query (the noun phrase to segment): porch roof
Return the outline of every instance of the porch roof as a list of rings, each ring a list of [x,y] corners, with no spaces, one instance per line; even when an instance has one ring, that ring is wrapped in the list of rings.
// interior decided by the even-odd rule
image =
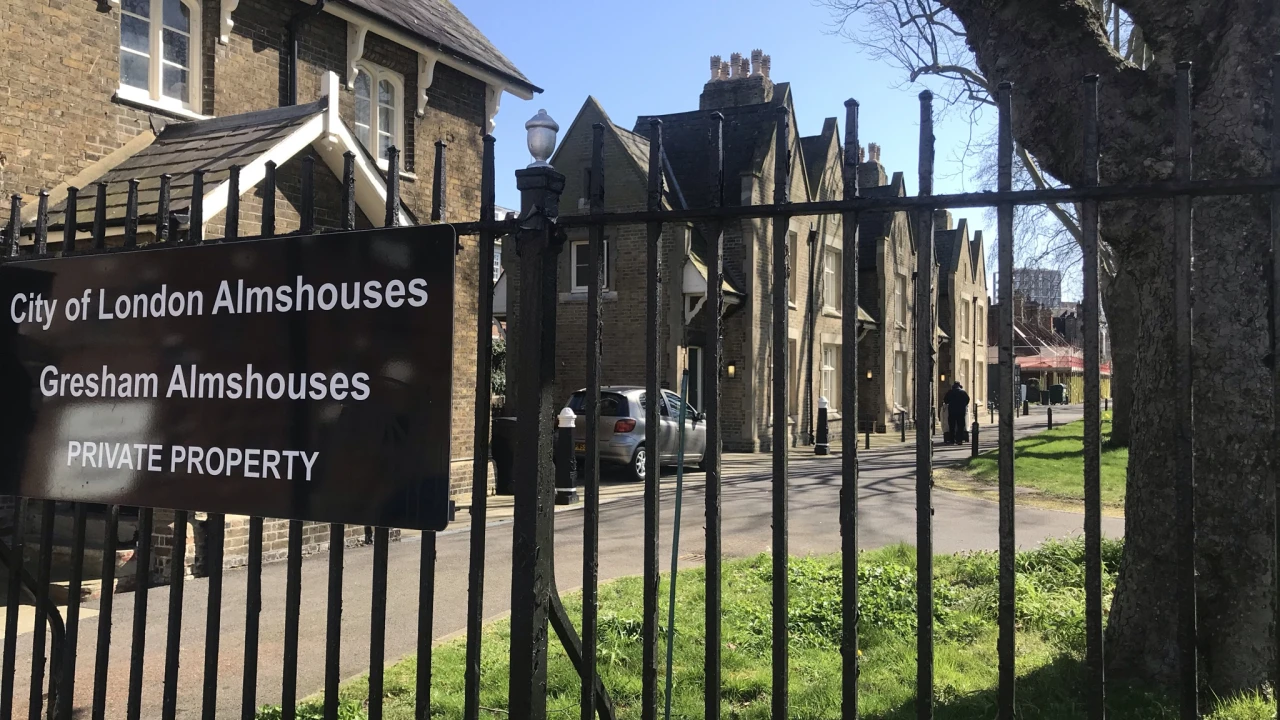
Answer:
[[[106,214],[107,226],[123,225],[127,209],[128,180],[137,179],[139,227],[155,226],[159,209],[159,192],[162,175],[170,175],[170,212],[184,218],[190,214],[195,171],[204,170],[203,222],[207,222],[226,208],[231,166],[241,166],[239,190],[242,196],[263,180],[267,161],[281,165],[311,148],[338,178],[343,174],[343,153],[349,150],[356,154],[356,203],[367,217],[381,218],[385,207],[385,180],[374,159],[337,115],[337,75],[329,72],[326,97],[311,103],[198,121],[167,123],[50,191],[50,228],[60,228],[64,225],[68,186],[78,186],[75,226],[82,231],[92,228],[97,205],[95,184],[107,183]],[[36,208],[32,203],[24,211],[25,232],[33,232]],[[402,208],[401,224],[409,224],[414,215]]]

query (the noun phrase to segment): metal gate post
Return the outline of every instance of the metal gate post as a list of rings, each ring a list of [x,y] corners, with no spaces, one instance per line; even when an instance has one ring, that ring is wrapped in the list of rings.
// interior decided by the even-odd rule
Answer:
[[[546,716],[548,621],[553,586],[552,557],[554,490],[552,381],[554,377],[555,311],[558,271],[558,255],[563,243],[555,221],[566,178],[545,163],[554,148],[556,125],[542,112],[525,126],[530,130],[530,148],[536,161],[531,167],[515,172],[522,206],[516,241],[520,281],[519,302],[522,310],[517,329],[521,354],[516,391],[515,512],[513,531],[512,603],[509,694],[510,716],[513,720],[543,720]]]

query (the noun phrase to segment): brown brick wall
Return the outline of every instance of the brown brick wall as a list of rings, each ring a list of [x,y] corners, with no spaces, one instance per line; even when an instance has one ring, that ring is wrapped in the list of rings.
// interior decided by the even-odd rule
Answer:
[[[0,1],[0,35],[5,71],[0,86],[0,194],[21,193],[32,199],[35,193],[68,180],[150,127],[150,112],[112,99],[119,83],[119,9],[99,11],[95,2],[80,0]],[[478,219],[485,110],[485,84],[443,64],[438,65],[423,117],[416,117],[417,57],[412,51],[370,32],[364,59],[404,74],[405,143],[400,187],[404,205],[424,223],[429,219],[434,145],[441,139],[448,145],[447,219],[463,221]],[[205,114],[223,116],[277,107],[284,101],[287,89],[285,37],[287,19],[305,4],[272,0],[241,0],[233,16],[234,28],[228,45],[217,43],[219,2],[205,0],[199,44],[204,80],[201,108]],[[476,237],[463,238],[456,264],[452,449],[452,492],[469,493],[474,412],[476,313],[481,282]],[[298,101],[317,100],[325,71],[335,71],[345,80],[346,23],[326,13],[310,19],[301,36]],[[280,167],[277,203],[277,232],[289,232],[299,226],[300,157]],[[316,162],[317,224],[320,229],[339,228],[339,183],[322,162]],[[241,234],[257,235],[261,220],[262,192],[254,187],[242,195]],[[340,102],[342,116],[349,124],[353,116],[353,94],[344,88]],[[328,542],[328,525],[315,525],[316,541],[305,544],[318,547]],[[208,238],[223,234],[223,216],[208,224]],[[229,519],[227,556],[231,563],[232,527]],[[157,538],[172,537],[162,533],[157,518]],[[368,220],[361,215],[357,225],[367,226]]]

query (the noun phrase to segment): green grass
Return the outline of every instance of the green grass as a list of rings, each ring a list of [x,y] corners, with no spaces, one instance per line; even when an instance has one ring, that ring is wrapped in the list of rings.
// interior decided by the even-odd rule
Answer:
[[[1019,714],[1024,718],[1077,719],[1084,710],[1082,541],[1053,542],[1018,556],[1017,657]],[[936,557],[936,717],[970,720],[995,715],[998,658],[996,652],[997,562],[992,552]],[[914,719],[915,637],[915,550],[903,545],[862,554],[859,569],[862,667],[859,702],[863,718]],[[794,558],[790,567],[790,693],[792,718],[834,718],[840,715],[840,556]],[[767,556],[725,563],[722,709],[725,718],[770,718],[770,616],[771,562]],[[637,578],[605,584],[600,591],[599,670],[622,718],[639,718],[642,585]],[[673,718],[702,718],[704,637],[702,571],[693,569],[679,575],[674,668]],[[482,645],[481,717],[505,718],[509,624],[503,620],[486,627]],[[458,719],[462,714],[464,640],[456,640],[434,651],[432,716]],[[579,680],[553,634],[548,671],[548,707],[552,717],[577,717]],[[1119,718],[1175,718],[1177,706],[1168,698],[1112,683],[1107,687],[1110,715]],[[390,720],[410,720],[413,710],[416,663],[412,657],[387,669],[384,716]],[[1274,717],[1274,707],[1258,694],[1216,704],[1210,717],[1219,720],[1257,720]],[[342,720],[366,719],[367,681],[360,678],[342,687]],[[1121,551],[1119,542],[1103,541],[1104,591],[1109,597]],[[581,614],[580,595],[565,597],[566,608],[577,624]],[[305,720],[320,719],[320,705],[306,702],[297,716]],[[663,579],[661,639],[665,653],[667,588]],[[263,708],[259,720],[279,718],[278,708]]]
[[[1015,482],[1020,487],[1033,488],[1055,499],[1083,501],[1083,421],[1078,421],[1015,441]],[[1114,447],[1107,442],[1111,432],[1110,413],[1103,415],[1101,432],[1103,441],[1101,460],[1101,499],[1103,504],[1120,508],[1124,506],[1128,449],[1124,447]],[[993,450],[970,459],[966,469],[979,480],[994,484],[998,479],[999,450]]]

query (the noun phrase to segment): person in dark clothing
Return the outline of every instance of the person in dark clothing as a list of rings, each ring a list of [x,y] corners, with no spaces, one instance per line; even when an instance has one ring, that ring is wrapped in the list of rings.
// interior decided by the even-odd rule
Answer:
[[[948,425],[953,444],[963,444],[962,438],[964,437],[966,416],[970,401],[970,397],[959,382],[955,382],[952,387],[946,394],[942,400],[948,411]]]

